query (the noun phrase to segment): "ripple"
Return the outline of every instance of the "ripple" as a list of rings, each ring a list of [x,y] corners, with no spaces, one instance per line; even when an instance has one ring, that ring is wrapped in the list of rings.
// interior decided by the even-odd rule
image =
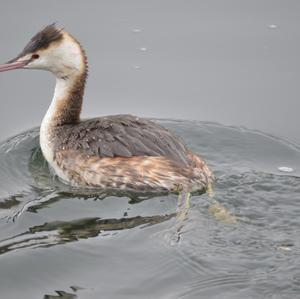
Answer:
[[[25,232],[0,241],[0,255],[15,250],[27,248],[48,247],[75,241],[82,239],[92,238],[101,235],[106,236],[113,233],[115,231],[119,231],[133,228],[138,226],[153,225],[166,221],[174,217],[174,214],[170,215],[159,215],[146,217],[136,216],[138,217],[115,219],[103,219],[97,218],[77,219],[73,221],[55,221],[36,226],[31,227]]]
[[[212,276],[205,278],[199,280],[192,283],[188,286],[189,290],[184,292],[180,294],[180,298],[195,298],[200,296],[204,298],[205,296],[209,297],[211,296],[217,298],[225,298],[226,293],[231,293],[238,292],[243,289],[248,287],[251,282],[251,278],[249,275],[242,273],[231,274],[229,273],[225,273],[221,275]]]
[[[79,285],[84,289],[81,294],[89,294],[89,298],[148,298],[269,298],[294,298],[300,291],[299,277],[300,249],[300,200],[300,149],[298,145],[278,137],[243,128],[229,127],[214,123],[165,120],[157,120],[162,124],[181,136],[194,151],[201,154],[215,172],[216,178],[213,188],[213,199],[206,194],[191,196],[190,209],[178,215],[176,195],[161,194],[157,195],[78,189],[63,184],[50,172],[39,147],[38,128],[18,135],[0,144],[0,227],[1,291],[3,296],[17,298],[21,296],[21,291],[14,287],[14,282],[22,283],[26,291],[25,298],[39,298],[43,293],[45,298],[75,298],[79,296],[75,290],[68,291],[68,286]],[[172,247],[169,242],[174,232],[179,234],[178,242]],[[230,215],[236,221],[226,221]],[[283,171],[283,167],[289,167],[288,171]]]

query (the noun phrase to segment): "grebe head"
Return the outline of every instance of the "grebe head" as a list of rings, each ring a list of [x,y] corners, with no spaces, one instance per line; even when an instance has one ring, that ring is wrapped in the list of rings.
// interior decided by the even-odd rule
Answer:
[[[86,58],[83,50],[78,41],[62,29],[58,28],[53,24],[46,27],[35,35],[31,39],[24,49],[16,58],[11,60],[7,63],[0,66],[0,72],[21,68],[26,69],[37,69],[46,70],[52,72],[56,77],[65,79],[76,76],[84,70],[86,66]]]

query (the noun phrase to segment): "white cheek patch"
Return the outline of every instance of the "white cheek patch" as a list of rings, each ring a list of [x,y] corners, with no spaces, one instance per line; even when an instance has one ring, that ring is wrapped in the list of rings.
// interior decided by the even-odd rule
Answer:
[[[58,43],[54,43],[44,50],[40,50],[38,53],[40,57],[28,64],[27,68],[47,70],[51,72],[57,77],[71,76],[81,71],[84,66],[82,50],[77,42],[67,34],[64,34],[64,38]]]

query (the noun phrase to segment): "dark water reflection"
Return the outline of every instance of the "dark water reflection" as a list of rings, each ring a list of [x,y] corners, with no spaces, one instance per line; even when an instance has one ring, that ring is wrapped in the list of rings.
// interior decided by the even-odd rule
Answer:
[[[47,247],[88,238],[96,237],[101,234],[106,236],[116,231],[133,228],[144,225],[154,225],[170,219],[175,215],[174,213],[170,215],[159,215],[144,217],[138,216],[129,218],[113,219],[88,218],[82,219],[78,219],[71,221],[56,221],[37,226],[30,227],[28,231],[12,237],[6,240],[2,240],[0,248],[0,254],[3,254],[13,250],[25,248]]]
[[[184,138],[192,149],[202,155],[212,167],[217,177],[214,187],[214,196],[211,200],[207,194],[192,196],[190,209],[182,223],[180,243],[174,243],[173,237],[178,221],[176,212],[177,196],[164,194],[159,195],[107,192],[100,194],[94,191],[78,190],[64,185],[50,173],[38,147],[38,130],[26,132],[8,140],[0,145],[0,285],[2,298],[243,298],[297,298],[300,293],[300,199],[300,151],[298,146],[287,141],[242,128],[225,127],[214,123],[181,122],[161,120],[160,122]],[[292,172],[282,172],[277,168],[284,166],[292,168]],[[234,221],[226,221],[230,215]]]

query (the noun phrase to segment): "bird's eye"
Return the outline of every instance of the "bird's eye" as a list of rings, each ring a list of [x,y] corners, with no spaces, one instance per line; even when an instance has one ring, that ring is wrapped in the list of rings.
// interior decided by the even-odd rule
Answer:
[[[38,54],[34,54],[30,57],[33,59],[38,59],[40,56]]]

